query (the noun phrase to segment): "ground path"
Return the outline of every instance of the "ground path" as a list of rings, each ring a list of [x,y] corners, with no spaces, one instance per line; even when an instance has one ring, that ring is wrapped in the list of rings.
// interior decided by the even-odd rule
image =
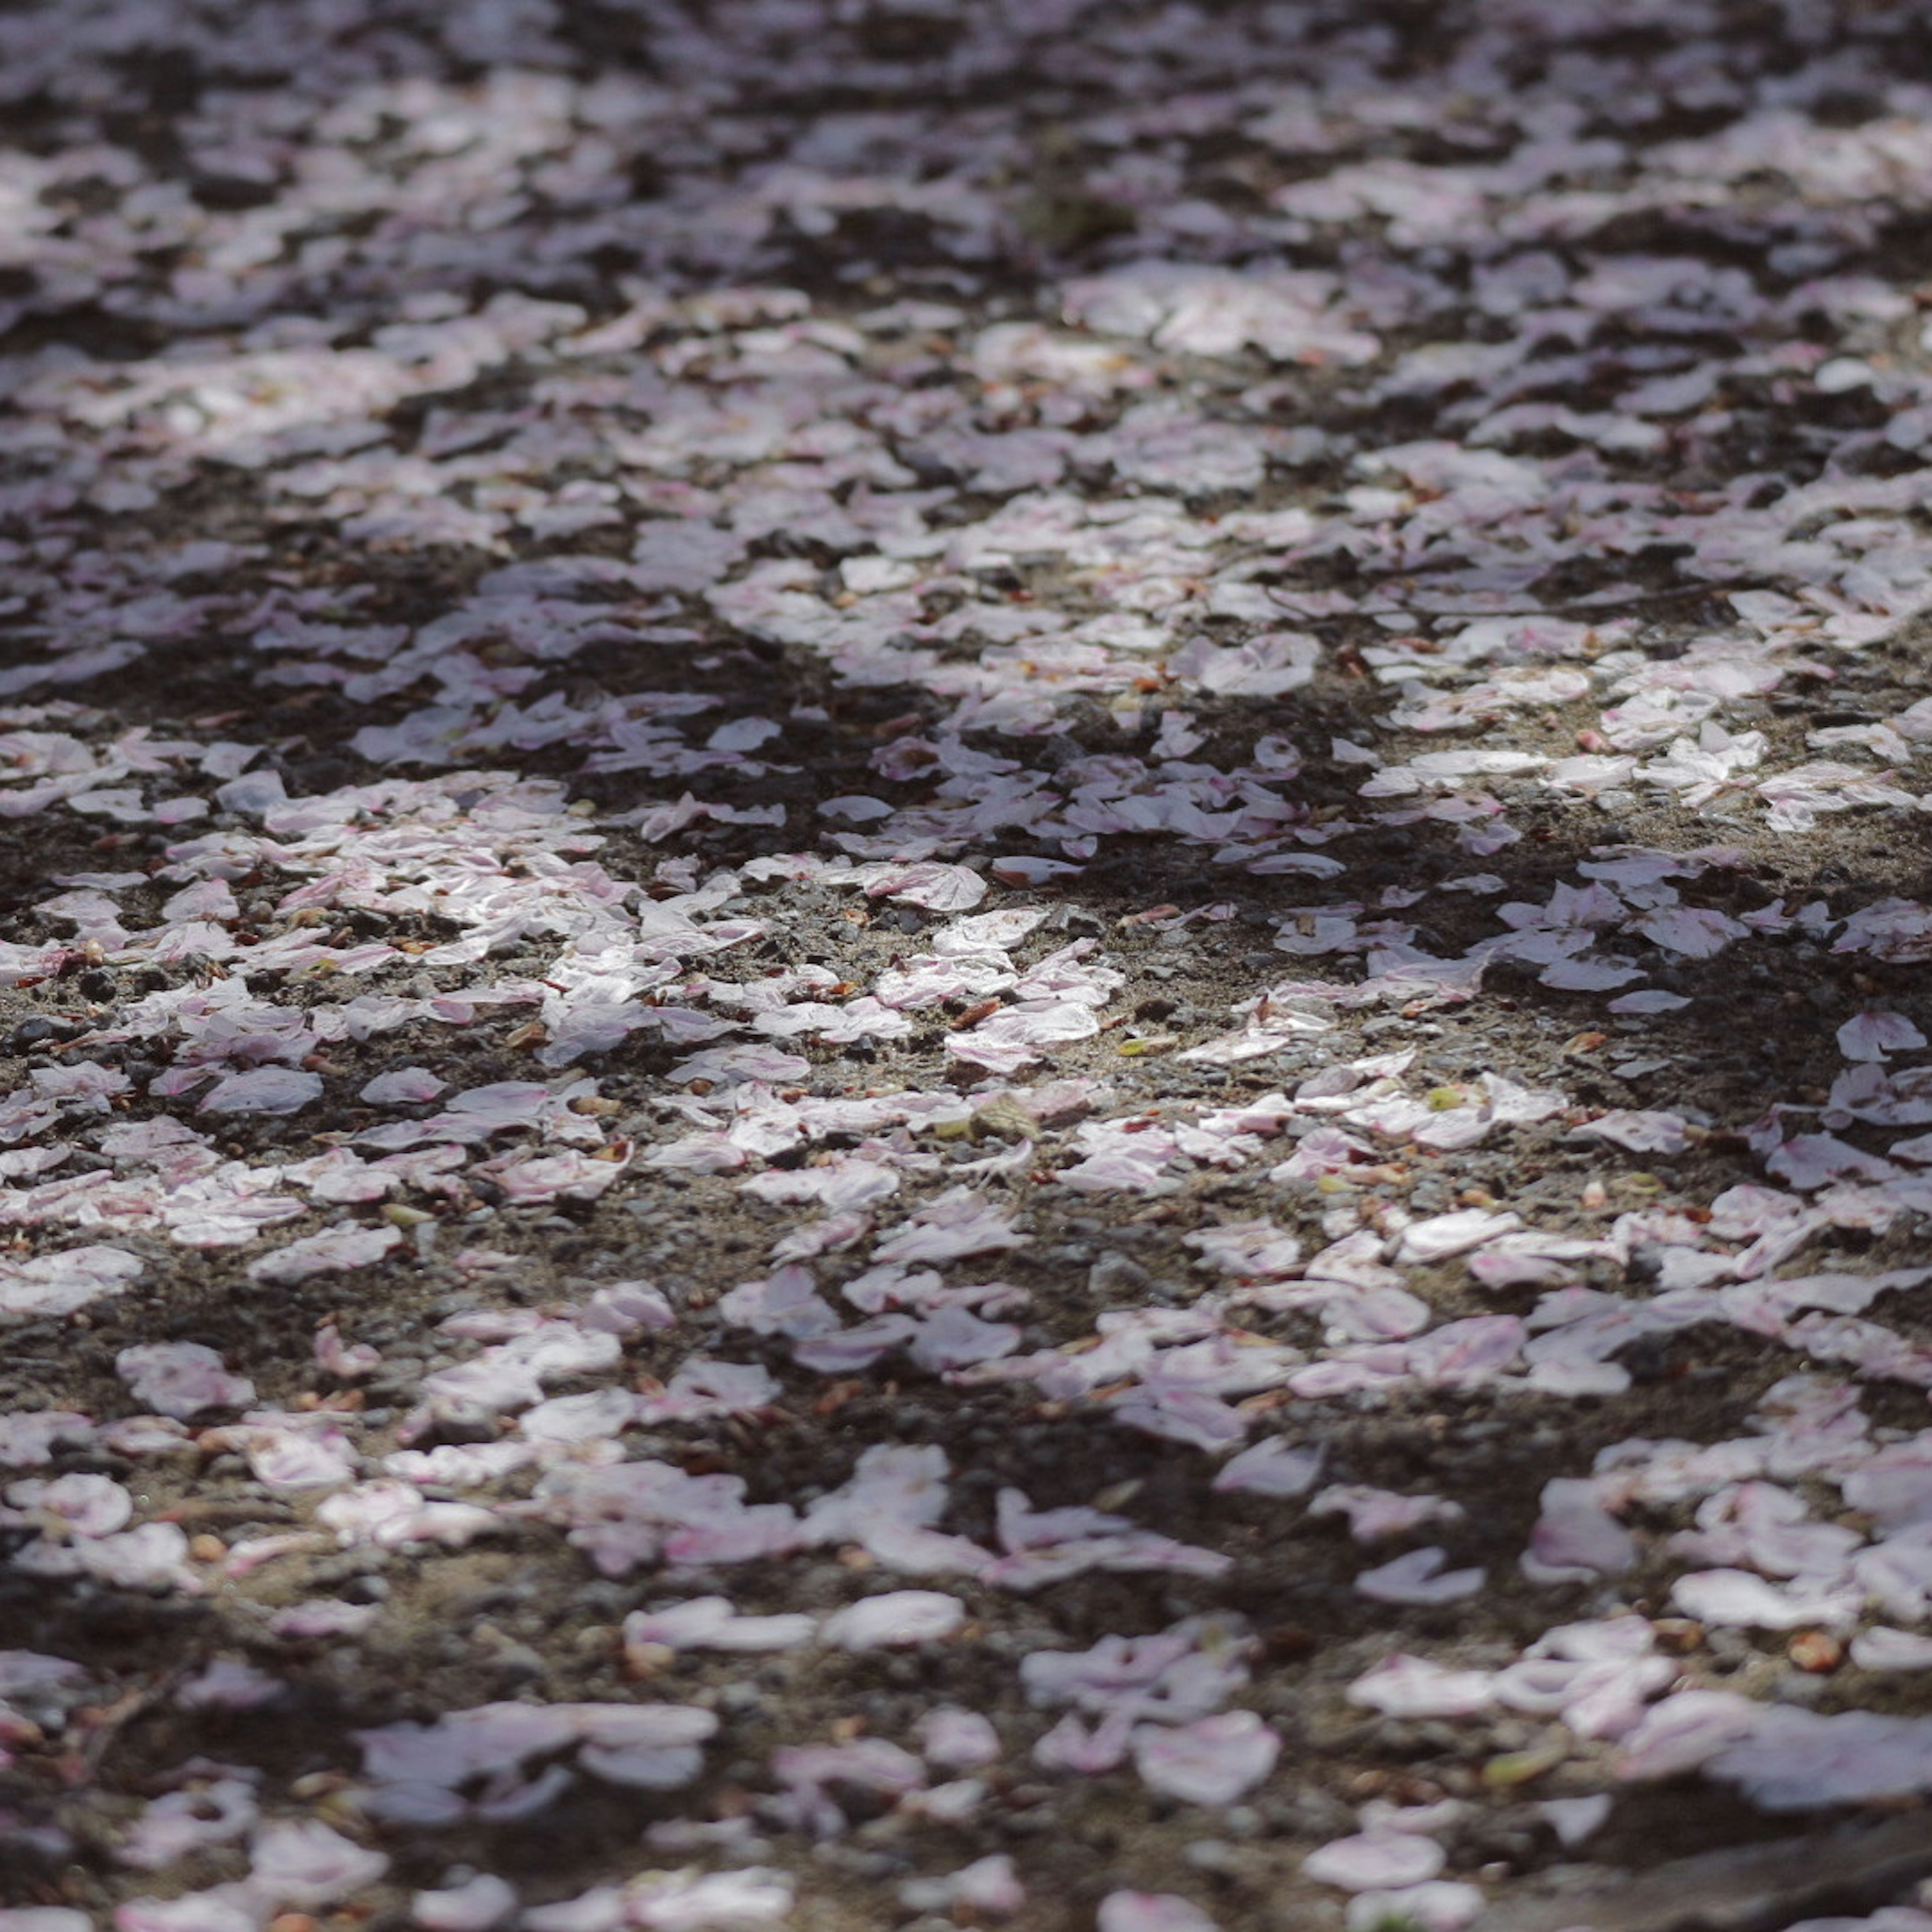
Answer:
[[[0,13],[0,1932],[590,1932],[1014,1926],[1051,1932],[1834,1924],[1922,1932],[1932,1772],[1932,1000],[1927,860],[1932,34],[1910,6],[1590,0],[1198,6],[1068,0],[457,0],[63,1]]]

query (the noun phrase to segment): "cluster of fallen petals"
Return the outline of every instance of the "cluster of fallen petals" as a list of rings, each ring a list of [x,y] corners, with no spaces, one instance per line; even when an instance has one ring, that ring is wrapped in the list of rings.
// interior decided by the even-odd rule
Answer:
[[[1918,861],[1932,729],[1923,681],[1932,347],[1913,253],[1932,176],[1932,44],[1906,5],[1471,0],[1436,19],[1328,0],[1260,4],[465,0],[442,8],[32,2],[0,15],[0,1932],[724,1931],[848,1924],[1240,1932],[1283,1922],[1459,1932],[1583,1859],[1632,1867],[1736,1822],[1892,1810],[1932,1794],[1932,908]],[[1792,1929],[1932,1932],[1932,1897]]]

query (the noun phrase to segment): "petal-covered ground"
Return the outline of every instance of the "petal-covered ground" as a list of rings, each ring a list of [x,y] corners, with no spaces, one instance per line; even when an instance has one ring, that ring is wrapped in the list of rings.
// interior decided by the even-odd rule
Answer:
[[[0,1932],[723,1932],[998,1925],[1060,1932],[1730,1925],[1932,1932],[1932,1839],[1908,1823],[1932,1790],[1932,884],[1924,853],[1932,788],[1932,30],[1887,0],[22,0],[0,32]]]

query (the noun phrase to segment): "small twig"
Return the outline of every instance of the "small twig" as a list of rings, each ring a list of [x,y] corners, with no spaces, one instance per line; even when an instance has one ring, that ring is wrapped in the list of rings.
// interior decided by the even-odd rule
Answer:
[[[79,1784],[98,1776],[102,1761],[127,1726],[174,1690],[186,1673],[184,1666],[166,1671],[150,1685],[128,1689],[110,1705],[93,1707],[96,1720],[79,1756],[74,1782]]]

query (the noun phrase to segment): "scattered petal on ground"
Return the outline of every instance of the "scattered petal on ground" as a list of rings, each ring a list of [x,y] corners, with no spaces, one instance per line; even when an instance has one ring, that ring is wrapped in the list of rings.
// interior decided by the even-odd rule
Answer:
[[[928,0],[465,0],[419,9],[344,0],[26,0],[0,12],[0,1796],[12,1932],[298,1932],[312,1920],[469,1932],[676,1932],[940,1916],[1065,1932],[1254,1932],[1264,1922],[1464,1927],[1604,1866],[1742,1842],[1743,1819],[1909,1808],[1932,1790],[1932,1348],[1923,1330],[1932,1180],[1926,544],[1932,381],[1923,268],[1932,42],[1910,5],[1118,0],[951,10]],[[1857,1922],[1907,1932],[1926,1916],[1903,1889]]]

